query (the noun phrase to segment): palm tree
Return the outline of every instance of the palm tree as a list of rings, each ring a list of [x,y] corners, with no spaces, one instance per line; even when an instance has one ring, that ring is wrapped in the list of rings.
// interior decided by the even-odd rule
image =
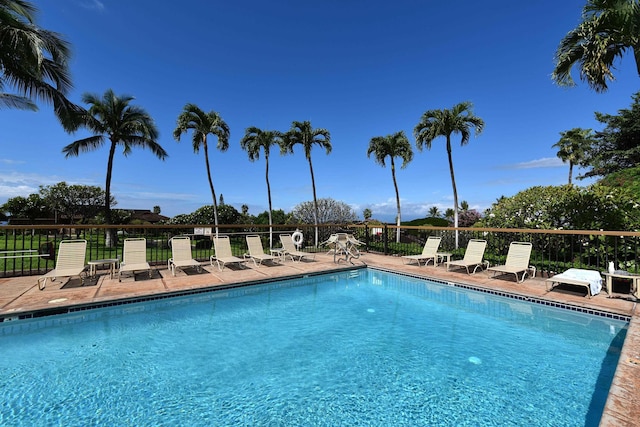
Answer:
[[[394,157],[400,157],[403,161],[401,168],[405,168],[409,162],[413,159],[413,152],[410,143],[403,130],[394,134],[383,137],[378,136],[371,139],[368,147],[367,156],[369,157],[374,153],[374,160],[383,167],[385,167],[385,158],[390,156],[391,169],[392,177],[396,195],[397,213],[396,220],[397,224],[396,235],[396,242],[400,243],[401,209],[400,200],[395,170],[395,164]]]
[[[174,139],[179,142],[182,133],[186,133],[189,129],[193,130],[192,142],[194,153],[199,153],[200,148],[203,148],[209,185],[212,197],[214,212],[214,220],[217,237],[218,233],[218,207],[213,182],[211,176],[211,172],[209,160],[207,135],[211,134],[217,137],[217,148],[223,152],[227,150],[229,146],[230,129],[226,123],[217,112],[213,111],[206,113],[194,104],[189,103],[184,106],[183,112],[179,116],[177,120],[177,125],[173,132]]]
[[[125,156],[129,155],[133,147],[137,147],[150,149],[155,156],[163,160],[169,155],[156,141],[159,135],[158,131],[152,118],[144,109],[129,104],[134,98],[127,95],[119,97],[114,94],[113,90],[109,89],[101,98],[94,94],[85,93],[82,97],[83,102],[90,105],[86,113],[79,118],[79,127],[84,127],[95,135],[75,141],[63,148],[66,158],[78,155],[82,152],[89,152],[102,147],[107,139],[110,143],[105,188],[105,224],[111,224],[111,211],[110,207],[111,193],[110,189],[115,151],[117,146],[121,145]],[[115,243],[111,231],[108,231],[106,244],[109,248]]]
[[[572,175],[574,165],[578,165],[583,164],[585,152],[591,145],[594,141],[593,134],[591,129],[574,128],[560,133],[561,137],[559,141],[553,145],[554,148],[558,148],[557,156],[565,163],[569,162],[569,169],[568,184],[572,185]]]
[[[422,116],[419,122],[414,129],[414,135],[416,139],[416,146],[421,151],[424,145],[427,149],[431,149],[432,140],[443,135],[446,139],[446,146],[454,199],[454,227],[458,228],[458,197],[452,158],[451,136],[454,132],[461,134],[461,146],[466,145],[469,141],[471,133],[471,128],[475,128],[475,135],[478,136],[482,131],[484,127],[484,121],[478,117],[473,115],[471,102],[463,102],[456,105],[451,109],[435,110],[428,110]],[[458,234],[456,229],[456,249],[458,246]]]
[[[453,219],[455,214],[454,209],[450,208],[448,208],[445,210],[444,217],[451,222]]]
[[[305,152],[305,156],[308,161],[309,165],[312,183],[314,208],[315,242],[315,246],[318,247],[318,218],[319,216],[315,182],[311,157],[311,149],[315,143],[326,150],[326,154],[330,154],[332,147],[330,140],[330,134],[328,130],[321,128],[313,129],[309,121],[300,122],[293,120],[291,128],[284,136],[284,142],[282,150],[283,153],[293,153],[293,146],[296,144],[301,144]]]
[[[640,75],[640,6],[638,0],[589,0],[583,9],[582,22],[562,39],[555,55],[555,67],[551,78],[560,85],[571,86],[575,84],[570,73],[573,66],[577,64],[580,70],[580,78],[588,83],[591,88],[598,92],[603,92],[607,90],[607,80],[614,80],[611,70],[615,60],[621,57],[629,48],[633,53],[638,74]]]
[[[71,54],[69,44],[59,34],[39,28],[35,23],[36,7],[22,0],[0,0],[0,63],[0,106],[34,111],[38,109],[34,101],[40,100],[53,104],[55,113],[65,129],[71,131],[78,128],[73,118],[83,110],[66,99],[66,95],[72,87],[68,63]],[[17,89],[18,94],[11,94],[3,92],[8,85]]]
[[[264,131],[256,127],[250,127],[245,130],[245,135],[240,142],[242,148],[247,151],[250,161],[254,161],[259,158],[261,147],[264,151],[266,168],[265,172],[265,176],[267,188],[268,199],[269,239],[270,247],[273,247],[273,239],[272,203],[269,176],[269,158],[270,150],[273,145],[283,146],[284,142],[282,133],[278,131]]]
[[[440,216],[440,212],[438,207],[437,206],[433,206],[429,209],[429,213],[430,217],[435,218],[441,217]]]

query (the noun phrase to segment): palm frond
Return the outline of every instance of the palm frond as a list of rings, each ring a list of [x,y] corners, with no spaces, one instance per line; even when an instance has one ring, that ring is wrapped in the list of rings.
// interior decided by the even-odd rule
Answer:
[[[305,153],[305,157],[309,160],[311,156],[311,150],[314,145],[318,145],[325,149],[326,154],[330,154],[332,149],[330,133],[329,131],[323,128],[318,128],[314,129],[309,121],[300,122],[298,121],[293,121],[291,128],[286,134],[285,138],[284,153],[292,153],[294,145],[298,144],[302,145]]]
[[[3,93],[0,93],[0,106],[24,110],[37,111],[38,109],[37,105],[28,98],[21,96]]]
[[[213,111],[206,113],[196,105],[188,103],[183,109],[183,111],[178,117],[176,127],[173,132],[173,136],[176,141],[180,141],[180,136],[190,130],[194,131],[192,140],[194,152],[198,153],[201,146],[206,143],[205,135],[212,134],[218,138],[217,148],[221,151],[226,151],[229,146],[230,129],[226,123],[217,112]]]
[[[103,135],[95,135],[83,139],[77,140],[68,145],[64,147],[62,151],[65,155],[65,158],[72,157],[77,157],[81,153],[90,152],[100,147],[104,144],[105,138]]]
[[[140,135],[122,135],[117,143],[123,147],[123,151],[122,152],[125,157],[129,155],[134,147],[146,149],[150,149],[154,155],[161,160],[165,160],[168,156],[167,152],[154,140]]]
[[[70,124],[68,113],[74,109],[68,100],[61,101],[72,87],[68,63],[71,53],[70,45],[60,34],[40,28],[35,23],[36,8],[23,0],[1,0],[0,5],[0,41],[0,66],[2,83],[13,87],[19,96],[35,101],[40,101],[54,104],[54,110],[65,128],[69,128]],[[4,105],[14,108],[22,108],[29,105],[14,98]]]
[[[640,54],[636,53],[640,45],[640,6],[637,0],[589,0],[583,9],[582,21],[562,39],[556,51],[555,58],[555,66],[551,78],[560,86],[573,86],[575,83],[570,72],[575,65],[579,68],[580,79],[586,82],[595,92],[605,92],[608,88],[608,82],[615,80],[612,71],[614,63],[624,55],[629,48],[633,50],[637,69],[640,76]]]

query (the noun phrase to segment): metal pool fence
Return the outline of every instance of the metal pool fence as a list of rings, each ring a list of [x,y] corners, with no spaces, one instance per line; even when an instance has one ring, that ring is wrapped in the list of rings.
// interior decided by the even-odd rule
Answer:
[[[420,253],[428,236],[440,236],[442,240],[439,251],[450,253],[452,259],[462,258],[469,239],[487,239],[485,258],[491,265],[503,263],[510,243],[514,241],[531,242],[533,247],[530,263],[541,276],[545,277],[573,267],[603,270],[613,261],[617,269],[638,273],[640,232],[589,230],[562,230],[426,227],[401,227],[400,241],[397,241],[396,225],[357,225],[323,224],[318,227],[317,247],[315,226],[306,224],[269,226],[252,224],[218,225],[217,233],[230,236],[233,255],[242,256],[246,251],[245,235],[255,234],[260,235],[265,249],[280,247],[279,234],[303,233],[302,251],[325,252],[329,249],[322,244],[332,233],[343,232],[351,233],[364,244],[360,251],[395,256]],[[147,258],[151,265],[164,265],[171,256],[170,239],[177,235],[188,236],[192,239],[192,253],[195,259],[206,261],[214,254],[212,241],[217,229],[211,224],[189,225],[116,225],[112,226],[80,225],[0,225],[0,277],[39,275],[55,267],[56,250],[63,239],[87,239],[86,261],[102,259],[122,258],[123,240],[129,237],[145,237],[147,246]]]

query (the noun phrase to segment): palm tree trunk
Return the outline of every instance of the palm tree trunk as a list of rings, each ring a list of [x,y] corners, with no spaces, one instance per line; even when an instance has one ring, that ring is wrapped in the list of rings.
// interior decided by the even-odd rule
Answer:
[[[452,183],[454,207],[454,218],[455,238],[455,248],[458,249],[459,243],[459,233],[457,229],[458,227],[458,198],[452,159],[452,153],[450,141],[450,135],[447,135],[447,150],[451,179]]]
[[[571,161],[569,161],[569,169],[568,184],[571,185],[572,183],[572,178],[573,162]]]
[[[111,216],[110,201],[110,187],[112,175],[113,161],[115,153],[116,145],[116,141],[111,140],[111,145],[108,160],[107,170],[105,186],[105,204],[104,208],[105,222],[107,225],[111,225],[112,220]],[[107,227],[105,235],[105,247],[110,248],[115,247],[115,238],[114,234],[113,229]]]
[[[211,176],[209,159],[208,158],[208,147],[206,141],[206,135],[203,140],[203,145],[206,167],[208,180],[213,201],[214,213],[215,236],[218,237],[218,220],[217,203],[216,196]]]
[[[396,239],[396,243],[400,243],[400,236],[401,232],[400,228],[401,224],[401,210],[399,194],[395,173],[395,165],[394,160],[392,155],[391,158],[391,167],[393,182],[395,190],[397,207],[397,220]]]
[[[269,238],[270,248],[273,248],[273,229],[272,224],[273,226],[272,219],[272,203],[270,187],[269,176],[269,170],[268,155],[265,156],[266,164],[266,171],[265,175],[267,187],[268,199],[268,204],[269,234]]]
[[[309,164],[312,183],[313,194],[314,208],[314,215],[315,235],[315,247],[318,247],[318,206],[317,202],[315,182],[312,164],[311,158],[309,155],[308,160]]]

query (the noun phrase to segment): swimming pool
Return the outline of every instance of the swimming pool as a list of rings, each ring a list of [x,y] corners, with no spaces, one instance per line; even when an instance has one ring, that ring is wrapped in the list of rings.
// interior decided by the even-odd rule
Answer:
[[[30,320],[7,322],[0,327],[0,386],[3,396],[0,425],[300,425],[489,426],[496,425],[597,426],[626,333],[626,322],[563,310],[374,270],[364,269],[167,299]]]

